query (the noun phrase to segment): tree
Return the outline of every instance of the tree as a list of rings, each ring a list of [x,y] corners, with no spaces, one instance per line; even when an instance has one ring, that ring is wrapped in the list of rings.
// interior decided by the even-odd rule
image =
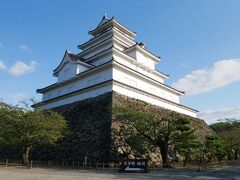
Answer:
[[[54,145],[56,141],[60,138],[64,136],[64,134],[67,130],[67,124],[65,120],[62,116],[57,113],[53,111],[41,111],[37,109],[33,110],[30,110],[26,108],[20,108],[16,106],[12,106],[1,102],[0,107],[0,139],[7,144],[21,145],[23,148],[23,164],[27,165],[29,161],[29,153],[33,145],[37,145],[50,144]]]
[[[183,166],[186,166],[188,161],[191,156],[194,156],[199,154],[199,152],[201,145],[197,138],[196,138],[195,134],[191,133],[193,132],[191,131],[190,130],[187,136],[186,135],[184,141],[180,141],[176,142],[175,147],[175,148],[184,158],[184,162]]]
[[[125,123],[132,127],[136,131],[147,141],[154,146],[159,148],[160,150],[163,162],[163,167],[170,167],[169,148],[170,146],[174,146],[176,144],[182,144],[193,134],[193,130],[189,127],[190,120],[185,116],[169,110],[164,110],[160,113],[154,113],[138,111],[129,107],[115,107],[116,115],[116,119],[120,121],[121,123]]]
[[[224,149],[224,145],[221,139],[216,135],[210,135],[206,137],[206,139],[204,153],[207,158],[207,163],[208,163],[214,158],[218,159],[220,161],[224,158],[225,154]]]
[[[217,134],[222,140],[226,146],[225,145],[225,150],[227,153],[228,159],[233,159],[237,160],[240,149],[240,121],[238,120],[234,120],[226,119],[226,121],[225,122],[221,122],[210,125],[210,126]]]

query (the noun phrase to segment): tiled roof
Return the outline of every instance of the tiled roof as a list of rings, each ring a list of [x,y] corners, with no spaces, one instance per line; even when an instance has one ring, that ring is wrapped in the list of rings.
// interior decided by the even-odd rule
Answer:
[[[84,61],[84,59],[79,57],[79,56],[76,55],[67,50],[66,52],[70,59],[74,61]]]

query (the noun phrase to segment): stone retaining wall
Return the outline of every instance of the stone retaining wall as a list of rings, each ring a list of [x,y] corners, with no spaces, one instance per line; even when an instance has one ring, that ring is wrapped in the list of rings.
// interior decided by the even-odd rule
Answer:
[[[62,106],[54,109],[62,114],[66,118],[69,123],[72,133],[61,142],[58,148],[56,155],[58,159],[76,160],[83,161],[86,155],[89,161],[96,162],[102,162],[117,161],[122,158],[130,157],[134,158],[134,150],[129,147],[125,140],[124,133],[119,132],[119,125],[114,117],[114,113],[112,110],[114,106],[125,106],[133,108],[140,111],[150,111],[153,113],[161,113],[165,109],[138,100],[121,95],[115,92],[109,93],[85,100]],[[212,131],[203,120],[192,118],[191,124],[200,140],[203,140],[206,135],[213,132]],[[160,154],[158,149],[155,149],[155,153],[151,152],[145,156],[155,162],[160,162],[161,160]],[[122,129],[122,131],[128,131],[128,129]]]

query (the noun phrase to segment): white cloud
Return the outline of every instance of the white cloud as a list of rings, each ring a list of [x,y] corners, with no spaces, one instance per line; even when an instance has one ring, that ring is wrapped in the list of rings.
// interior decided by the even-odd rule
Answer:
[[[185,91],[187,95],[193,95],[211,91],[215,89],[220,88],[229,84],[233,82],[238,81],[240,80],[240,59],[228,59],[226,60],[222,60],[218,61],[213,64],[213,67],[200,69],[198,70],[192,71],[192,73],[187,75],[183,78],[172,84],[172,86],[180,90]]]
[[[0,70],[5,70],[7,68],[3,61],[0,61]]]
[[[227,108],[215,109],[203,111],[198,113],[198,117],[205,120],[207,124],[211,124],[215,122],[217,122],[217,120],[226,119],[224,118],[233,119],[239,119],[240,117],[240,107],[229,107]]]
[[[5,94],[1,96],[5,98],[1,98],[0,96],[0,101],[10,104],[14,105],[23,106],[23,102],[29,102],[27,101],[31,98],[27,98],[29,97],[24,93],[18,92],[15,93],[7,94]]]
[[[9,95],[9,98],[15,103],[21,103],[27,101],[28,98],[27,97],[24,93],[17,93]]]
[[[21,46],[20,44],[20,49],[24,51],[30,51],[30,48],[26,45],[22,44]]]
[[[26,73],[30,73],[34,71],[37,65],[37,62],[33,61],[31,61],[31,63],[29,65],[24,63],[25,62],[19,61],[18,61],[9,69],[9,73],[10,73],[15,76],[19,76]]]

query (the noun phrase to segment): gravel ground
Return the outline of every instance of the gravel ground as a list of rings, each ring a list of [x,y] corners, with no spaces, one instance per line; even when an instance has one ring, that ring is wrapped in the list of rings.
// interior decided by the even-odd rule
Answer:
[[[229,179],[234,180],[240,180],[240,166],[236,167],[227,167],[219,169],[211,170],[203,172],[198,172],[191,170],[163,170],[159,172],[155,173],[152,172],[148,174],[130,173],[121,173],[110,171],[83,170],[54,169],[46,168],[38,168],[28,169],[8,167],[9,168],[0,167],[0,180],[89,180],[122,179],[126,180],[143,179],[154,179],[173,180],[180,179],[184,180],[197,179],[209,179],[213,180],[218,179],[225,180]]]

